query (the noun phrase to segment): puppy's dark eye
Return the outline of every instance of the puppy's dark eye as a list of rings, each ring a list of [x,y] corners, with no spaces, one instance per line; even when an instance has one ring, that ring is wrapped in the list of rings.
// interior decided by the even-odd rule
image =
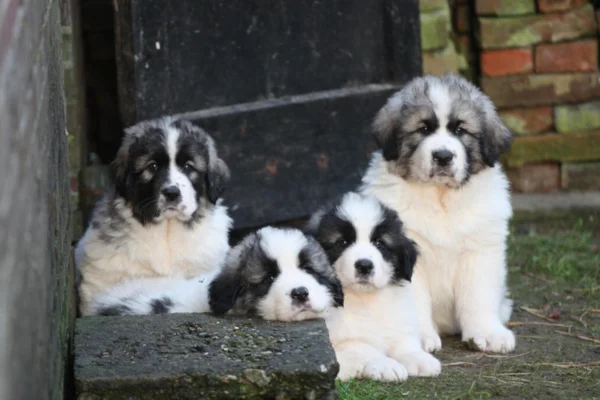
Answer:
[[[429,133],[429,130],[427,126],[426,125],[422,125],[417,129],[417,133],[418,132],[425,135]]]
[[[346,247],[348,245],[348,241],[342,238],[341,238],[337,240],[334,245],[337,246],[342,247]]]
[[[383,249],[387,248],[385,242],[380,239],[379,239],[375,241],[374,244],[378,249]]]
[[[455,134],[460,136],[468,133],[465,129],[460,126],[458,126],[455,130]]]
[[[188,173],[193,171],[195,170],[194,165],[190,162],[186,162],[183,166],[182,168],[184,172]]]
[[[153,161],[147,165],[146,170],[153,174],[158,170],[158,166],[156,162]]]

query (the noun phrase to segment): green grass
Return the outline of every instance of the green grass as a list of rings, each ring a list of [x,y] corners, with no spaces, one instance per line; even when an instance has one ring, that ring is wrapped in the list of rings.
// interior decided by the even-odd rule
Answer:
[[[583,229],[583,222],[580,218],[571,229],[567,231],[537,234],[534,229],[524,235],[512,234],[509,240],[509,259],[516,262],[521,271],[542,275],[561,283],[567,283],[579,285],[586,287],[598,285],[600,277],[600,253],[597,240],[592,232]]]
[[[443,367],[442,374],[436,378],[411,378],[400,385],[363,380],[338,383],[339,399],[344,400],[432,399],[489,399],[493,398],[536,399],[600,399],[600,365],[588,365],[600,360],[600,343],[578,338],[583,337],[600,340],[600,313],[588,312],[600,306],[600,211],[588,210],[580,212],[518,215],[512,224],[508,247],[509,285],[516,305],[512,320],[519,322],[511,328],[517,334],[517,349],[507,357],[490,356],[467,350],[457,337],[443,337],[443,350],[437,355],[443,363],[453,365]],[[552,310],[559,310],[560,318],[554,322],[539,318],[522,309],[537,309],[543,316]],[[564,368],[565,363],[574,363],[574,368]],[[541,325],[537,323],[554,323],[562,326]],[[572,335],[561,334],[558,330]]]

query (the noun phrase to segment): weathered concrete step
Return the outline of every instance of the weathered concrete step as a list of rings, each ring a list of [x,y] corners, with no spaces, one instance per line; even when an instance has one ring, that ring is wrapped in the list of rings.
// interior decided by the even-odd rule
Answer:
[[[113,317],[85,317],[77,320],[75,338],[75,378],[78,399],[201,399],[205,400],[220,399],[331,399],[336,397],[335,380],[338,370],[334,352],[329,342],[326,326],[322,320],[317,320],[293,323],[272,322],[248,318],[221,318],[199,314],[175,314],[163,316]]]

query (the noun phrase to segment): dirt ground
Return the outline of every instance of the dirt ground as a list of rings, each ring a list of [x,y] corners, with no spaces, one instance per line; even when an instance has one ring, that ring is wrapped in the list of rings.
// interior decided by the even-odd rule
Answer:
[[[515,352],[508,355],[494,355],[471,351],[456,337],[443,337],[443,350],[437,354],[444,366],[442,373],[438,378],[413,378],[402,384],[384,384],[368,381],[337,383],[341,400],[415,399],[600,399],[600,210],[582,210],[574,212],[532,213],[516,215],[512,222],[508,256],[509,260],[510,286],[515,306],[510,326],[517,335],[517,346]]]

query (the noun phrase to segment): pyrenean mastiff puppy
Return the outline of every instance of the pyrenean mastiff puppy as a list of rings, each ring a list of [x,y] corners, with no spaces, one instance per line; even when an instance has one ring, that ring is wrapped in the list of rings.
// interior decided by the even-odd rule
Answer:
[[[441,334],[461,334],[463,341],[469,342],[482,351],[506,353],[515,350],[515,335],[504,326],[511,316],[512,301],[507,298],[506,240],[508,233],[508,222],[512,214],[508,182],[498,162],[500,154],[509,149],[512,135],[500,120],[490,99],[464,78],[451,74],[443,77],[425,76],[414,80],[390,98],[377,115],[373,124],[376,139],[381,151],[374,154],[363,180],[362,192],[373,195],[386,205],[397,212],[404,223],[407,236],[418,244],[420,254],[412,280],[417,301],[422,341],[425,350],[433,351],[441,349]]]

